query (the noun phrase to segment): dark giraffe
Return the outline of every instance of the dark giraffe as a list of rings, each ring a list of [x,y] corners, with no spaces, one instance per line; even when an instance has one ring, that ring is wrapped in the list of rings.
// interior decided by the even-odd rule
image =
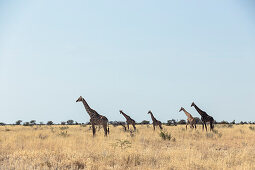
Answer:
[[[99,114],[94,110],[90,108],[90,107],[83,97],[81,95],[77,100],[76,102],[82,102],[86,110],[90,117],[90,122],[92,126],[93,133],[93,137],[94,136],[96,132],[95,125],[102,125],[104,129],[105,135],[106,137],[108,133],[109,135],[109,128],[108,119],[106,117]]]
[[[213,130],[214,126],[214,124],[213,126],[214,121],[213,117],[208,115],[207,113],[203,111],[195,105],[194,101],[191,105],[191,107],[194,106],[197,111],[201,116],[201,118],[203,126],[203,131],[204,129],[204,125],[207,132],[207,128],[206,123],[209,122],[210,124],[210,130]]]
[[[134,129],[135,130],[136,130],[135,123],[135,121],[131,118],[129,118],[131,117],[127,115],[121,110],[120,109],[120,114],[122,114],[126,119],[126,121],[128,129],[129,129],[129,124],[132,124]]]
[[[187,125],[190,124],[190,127],[193,128],[195,127],[196,130],[196,121],[189,112],[187,112],[182,106],[181,109],[180,108],[179,112],[183,111],[186,115],[187,117],[186,129],[187,131]]]
[[[157,120],[154,116],[150,110],[149,109],[148,114],[152,115],[151,116],[151,118],[153,122],[153,127],[155,131],[155,126],[159,126],[161,130],[162,128],[163,130],[161,121]]]

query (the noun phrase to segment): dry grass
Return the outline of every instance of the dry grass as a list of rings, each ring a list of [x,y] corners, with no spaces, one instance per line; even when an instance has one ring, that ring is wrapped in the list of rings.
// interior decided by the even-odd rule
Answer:
[[[34,126],[30,127],[18,126],[5,126],[0,127],[0,169],[255,169],[255,126],[247,125],[237,125],[230,127],[220,125],[216,125],[215,131],[207,133],[201,131],[201,126],[196,130],[185,130],[184,126],[164,127],[165,140],[158,129],[154,132],[151,126],[137,126],[138,131],[133,133],[123,131],[122,127],[110,127],[110,136],[104,137],[102,128],[94,139],[89,126],[85,127],[78,126]]]

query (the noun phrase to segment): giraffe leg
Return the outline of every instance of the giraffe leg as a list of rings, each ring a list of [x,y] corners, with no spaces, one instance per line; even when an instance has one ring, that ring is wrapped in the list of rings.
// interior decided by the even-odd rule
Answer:
[[[92,125],[93,137],[95,136],[96,131],[94,123],[92,123]]]
[[[205,124],[204,122],[205,126],[206,132],[207,130],[206,121]]]
[[[153,128],[155,132],[155,124],[153,124]]]
[[[127,123],[128,131],[129,129],[129,123]]]
[[[135,123],[131,124],[133,125],[134,130],[136,130]]]
[[[108,135],[109,133],[109,123],[107,122],[108,127],[107,129]]]
[[[160,129],[162,130],[163,129],[161,124],[159,124]]]
[[[210,121],[210,130],[213,130],[214,126],[213,128],[213,123],[214,122]]]
[[[105,132],[105,136],[107,136],[107,124],[105,124],[107,123],[103,124],[104,132]]]
[[[186,124],[186,131],[187,129],[187,122]]]
[[[204,122],[202,122],[202,130],[204,130]]]
[[[193,130],[194,127],[192,123],[190,124],[190,128],[192,128]]]
[[[195,125],[195,130],[196,128],[196,123]]]

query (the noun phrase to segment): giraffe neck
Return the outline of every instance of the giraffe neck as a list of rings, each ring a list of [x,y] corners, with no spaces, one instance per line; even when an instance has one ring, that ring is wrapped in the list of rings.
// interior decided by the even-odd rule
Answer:
[[[193,118],[190,113],[189,113],[183,108],[184,113],[185,113],[188,118]]]
[[[84,98],[83,97],[82,102],[86,110],[90,117],[92,116],[92,111],[90,110],[92,110]]]
[[[150,111],[150,113],[151,117],[154,123],[156,120],[156,119]]]
[[[121,112],[122,114],[127,120],[131,118],[123,112]]]
[[[194,104],[194,106],[197,111],[202,117],[205,116],[204,112]]]

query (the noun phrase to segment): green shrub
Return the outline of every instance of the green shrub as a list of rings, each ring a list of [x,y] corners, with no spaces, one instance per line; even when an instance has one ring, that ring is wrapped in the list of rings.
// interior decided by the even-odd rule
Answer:
[[[171,140],[172,137],[170,133],[161,131],[159,135],[160,135],[160,137],[164,140]]]
[[[255,131],[255,127],[251,126],[249,126],[249,129],[253,131]]]

